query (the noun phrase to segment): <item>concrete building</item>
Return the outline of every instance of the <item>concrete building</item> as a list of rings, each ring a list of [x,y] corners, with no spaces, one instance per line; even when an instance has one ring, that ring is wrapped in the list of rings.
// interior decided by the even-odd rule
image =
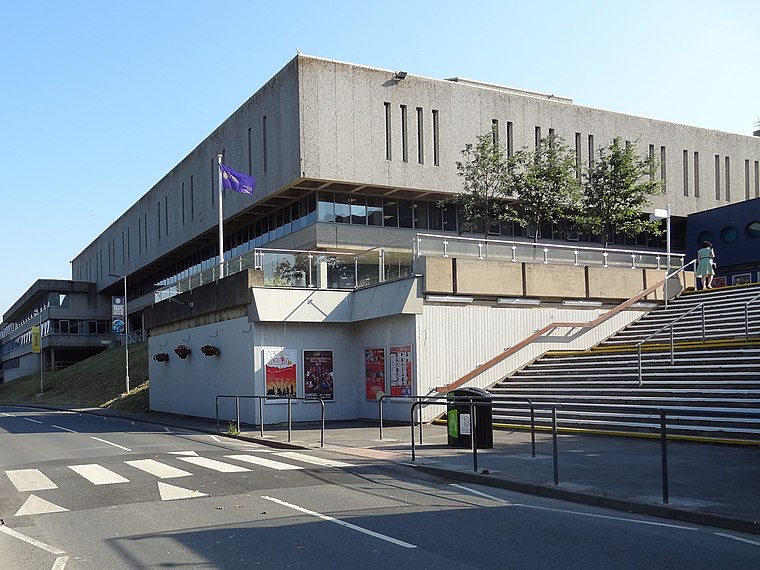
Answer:
[[[44,279],[36,282],[4,315],[0,334],[3,380],[8,381],[30,374],[39,374],[41,366],[43,371],[58,370],[100,352],[112,343],[110,298],[97,292],[94,283]],[[32,352],[33,327],[37,327],[40,332],[40,352]]]
[[[542,228],[545,244],[538,249],[514,224],[501,224],[489,240],[459,238],[457,208],[444,203],[462,187],[454,164],[466,144],[485,132],[494,132],[510,154],[552,133],[563,137],[575,151],[579,167],[615,137],[636,142],[639,151],[659,158],[666,194],[656,198],[651,208],[671,207],[673,249],[683,249],[687,214],[760,195],[760,138],[714,131],[577,106],[568,98],[460,79],[440,80],[298,55],[72,261],[72,279],[89,282],[103,295],[120,294],[123,281],[111,275],[127,275],[131,330],[150,330],[151,372],[151,406],[165,411],[214,416],[216,394],[287,394],[327,404],[331,418],[375,417],[377,393],[401,395],[429,393],[463,375],[551,321],[589,321],[663,277],[663,238],[618,236],[618,251],[568,231],[564,223]],[[484,387],[549,347],[590,345],[638,316],[643,306],[619,313],[592,331],[560,331],[479,376],[473,383]],[[218,272],[218,154],[228,166],[256,176],[255,194],[224,193],[225,277]],[[319,407],[305,403],[295,407],[297,419],[316,419]],[[268,405],[265,421],[283,421],[285,406]],[[315,372],[330,378],[331,389],[319,393]],[[251,405],[243,419],[259,420],[261,412]],[[682,274],[667,295],[690,284]],[[662,301],[663,290],[651,292],[648,301]],[[215,346],[209,358],[200,350]],[[395,418],[408,419],[400,409]]]

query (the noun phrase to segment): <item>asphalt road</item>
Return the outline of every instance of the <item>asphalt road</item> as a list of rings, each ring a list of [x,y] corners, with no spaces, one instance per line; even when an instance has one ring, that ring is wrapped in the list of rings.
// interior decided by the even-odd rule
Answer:
[[[321,450],[285,451],[221,437],[72,413],[35,410],[0,406],[0,542],[0,569],[243,568],[649,568],[760,568],[760,540],[755,536],[613,512],[490,488],[455,484],[422,475],[406,466]]]

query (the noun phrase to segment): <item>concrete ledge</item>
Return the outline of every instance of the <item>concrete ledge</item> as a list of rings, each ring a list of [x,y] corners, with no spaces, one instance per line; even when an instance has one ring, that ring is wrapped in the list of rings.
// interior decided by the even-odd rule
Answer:
[[[587,266],[586,271],[588,287],[588,297],[596,299],[611,298],[628,299],[645,289],[644,275],[641,269],[627,268],[609,268],[594,266]]]
[[[524,263],[525,285],[525,295],[533,297],[582,298],[587,298],[585,270],[584,266]]]
[[[457,294],[493,296],[505,295],[514,296],[523,296],[523,264],[509,261],[493,260],[455,259],[454,263],[456,279],[455,288]]]
[[[424,274],[424,282],[423,289],[425,293],[444,294],[454,294],[454,271],[452,258],[436,257],[427,256],[413,260],[413,271],[417,274]]]

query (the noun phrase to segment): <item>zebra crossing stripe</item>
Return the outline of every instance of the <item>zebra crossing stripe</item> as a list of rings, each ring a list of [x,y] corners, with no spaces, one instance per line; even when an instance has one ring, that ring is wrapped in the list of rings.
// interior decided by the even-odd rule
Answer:
[[[5,472],[11,482],[19,492],[24,492],[44,490],[54,489],[58,488],[57,485],[41,472],[37,469],[24,469],[20,470],[10,470]]]
[[[196,465],[217,471],[226,473],[231,472],[240,472],[251,471],[248,468],[227,463],[203,457],[177,457],[181,460]]]
[[[128,483],[129,480],[110,470],[97,464],[87,464],[83,465],[68,466],[68,467],[95,485],[104,485],[120,483]]]
[[[188,498],[209,497],[210,495],[197,491],[193,491],[176,486],[161,482],[158,482],[159,493],[162,501],[176,500]]]
[[[278,452],[277,455],[283,457],[316,465],[328,467],[335,467],[339,468],[348,467],[353,467],[352,464],[316,457],[314,457],[296,452]]]
[[[251,455],[227,455],[225,457],[239,461],[245,462],[262,466],[277,470],[298,470],[303,469],[301,466],[293,465]]]
[[[15,514],[15,516],[19,516],[43,514],[58,512],[66,512],[69,510],[31,494],[27,499],[20,509]]]
[[[191,476],[193,474],[181,469],[150,459],[141,460],[125,461],[126,464],[153,475],[160,478],[171,478]]]

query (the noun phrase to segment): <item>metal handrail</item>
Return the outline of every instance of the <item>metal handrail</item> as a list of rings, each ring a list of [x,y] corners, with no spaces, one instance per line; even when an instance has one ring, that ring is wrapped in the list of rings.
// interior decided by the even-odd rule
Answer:
[[[745,318],[745,340],[749,342],[749,305],[756,301],[760,298],[760,293],[747,302],[744,306]]]
[[[641,341],[636,344],[638,355],[638,380],[640,387],[643,383],[642,370],[642,345],[661,333],[663,330],[670,329],[670,351],[671,365],[675,365],[674,352],[674,325],[698,309],[701,309],[702,342],[706,342],[706,336],[705,303],[700,303],[679,316],[671,322],[664,325]]]
[[[414,240],[417,245],[414,252],[416,258],[420,256],[419,244],[422,238],[431,238],[461,242],[480,243],[487,242],[493,244],[522,246],[546,249],[552,249],[572,251],[585,251],[597,253],[617,253],[629,255],[633,254],[638,255],[650,255],[654,257],[665,256],[665,252],[650,250],[638,250],[614,248],[595,246],[568,245],[560,243],[511,240],[507,240],[495,238],[475,238],[460,236],[451,236],[418,232],[415,237]],[[679,258],[683,259],[686,255],[677,253],[671,253],[672,258]]]
[[[320,399],[285,396],[267,395],[263,396],[259,395],[217,395],[215,399],[217,432],[220,432],[219,419],[219,400],[225,398],[235,398],[237,430],[240,431],[240,419],[239,398],[259,400],[260,436],[264,437],[264,415],[263,400],[269,400],[280,401],[287,400],[288,420],[288,442],[291,442],[292,422],[292,400],[310,402],[319,402],[321,409],[320,447],[324,447],[325,415],[325,408],[324,401]]]
[[[521,350],[545,335],[559,328],[581,328],[589,330],[605,322],[655,291],[667,281],[695,263],[694,259],[666,276],[664,279],[652,285],[610,310],[590,321],[584,322],[553,322],[543,327],[513,346],[482,364],[450,384],[437,387],[434,389],[439,392],[446,392],[459,387]]]

